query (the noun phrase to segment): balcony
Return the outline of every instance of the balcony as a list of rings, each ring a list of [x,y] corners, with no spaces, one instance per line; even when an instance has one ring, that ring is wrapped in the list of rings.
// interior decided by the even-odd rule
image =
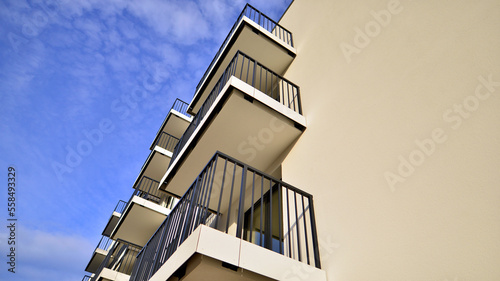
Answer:
[[[121,240],[117,240],[113,247],[109,251],[105,258],[95,273],[90,280],[93,281],[107,280],[116,281],[128,281],[136,260],[136,257],[141,248],[140,246]]]
[[[319,247],[316,230],[312,195],[302,191],[222,153],[217,152],[210,160],[169,215],[150,239],[138,255],[138,261],[131,275],[131,281],[166,280],[174,276],[183,280],[282,280],[287,273],[296,268],[304,268],[310,278],[305,280],[326,280],[326,273],[320,269]]]
[[[109,220],[102,233],[103,236],[110,237],[111,233],[116,226],[127,203],[123,200],[119,200]]]
[[[90,281],[91,279],[91,277],[87,275],[85,275],[82,279],[82,281]]]
[[[151,236],[169,213],[171,209],[177,200],[162,191],[158,189],[159,182],[147,177],[143,176],[136,187],[130,199],[125,207],[122,215],[115,228],[111,234],[111,238],[124,240],[139,245],[144,245]]]
[[[155,146],[161,147],[167,151],[173,152],[175,147],[177,144],[179,140],[179,138],[177,138],[165,132],[161,132],[160,136],[157,140],[155,144]]]
[[[208,96],[211,88],[212,89],[237,51],[242,51],[259,61],[265,62],[270,70],[278,74],[282,75],[296,56],[296,51],[294,48],[292,34],[273,20],[250,5],[247,4],[241,13],[197,86],[195,94],[189,108],[188,112],[194,115],[198,112],[203,102]]]
[[[187,113],[188,105],[187,103],[179,99],[176,99],[165,119],[160,127],[158,132],[150,147],[150,150],[153,150],[155,146],[159,146],[168,151],[172,152],[175,145],[175,139],[179,139],[191,121],[193,117]]]
[[[136,188],[143,177],[147,177],[157,181],[161,180],[165,173],[169,165],[174,149],[183,133],[186,129],[193,118],[186,112],[188,104],[179,99],[176,99],[157,133],[155,138],[150,147],[151,152],[143,165],[139,174],[134,183],[133,188]]]
[[[99,266],[102,262],[108,253],[108,251],[112,246],[114,241],[105,236],[102,236],[92,255],[92,256],[85,270],[86,271],[90,273],[95,273]]]
[[[192,178],[196,177],[196,171],[202,169],[204,165],[210,158],[213,152],[219,150],[231,155],[238,155],[250,165],[267,172],[273,171],[292,145],[305,129],[306,123],[302,113],[299,87],[274,72],[242,52],[237,52],[182,136],[174,151],[167,171],[161,180],[160,188],[179,197],[184,193]]]

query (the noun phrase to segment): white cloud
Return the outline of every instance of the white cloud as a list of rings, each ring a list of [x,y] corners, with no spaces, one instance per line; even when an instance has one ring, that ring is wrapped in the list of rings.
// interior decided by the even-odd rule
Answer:
[[[87,239],[80,236],[57,233],[50,233],[32,229],[17,226],[16,251],[17,262],[16,267],[17,271],[16,274],[7,273],[7,270],[2,270],[0,274],[0,279],[5,280],[19,281],[24,280],[51,281],[54,280],[62,281],[79,280],[83,277],[85,267],[97,243],[95,245]],[[2,241],[7,238],[7,234],[1,234]],[[1,253],[5,253],[6,248]],[[1,244],[6,246],[6,243]]]

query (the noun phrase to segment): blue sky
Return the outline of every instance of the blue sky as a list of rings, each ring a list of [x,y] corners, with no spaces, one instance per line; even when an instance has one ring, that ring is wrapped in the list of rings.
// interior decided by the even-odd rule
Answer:
[[[16,275],[6,272],[7,229],[3,225],[0,232],[0,280],[81,280],[86,265],[99,239],[104,226],[118,200],[128,200],[133,192],[131,187],[149,153],[149,145],[176,97],[189,102],[197,84],[246,2],[241,0],[177,1],[143,0],[139,1],[61,0],[1,0],[0,5],[0,178],[4,185],[0,197],[2,225],[7,224],[7,167],[14,166],[17,170],[17,271]],[[257,0],[248,2],[277,21],[292,0]]]

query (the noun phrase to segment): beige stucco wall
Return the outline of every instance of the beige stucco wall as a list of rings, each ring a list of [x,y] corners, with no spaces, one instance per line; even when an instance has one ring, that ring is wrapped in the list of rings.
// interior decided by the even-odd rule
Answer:
[[[284,161],[282,167],[283,180],[314,195],[323,266],[330,280],[341,281],[431,281],[500,280],[500,0],[481,1],[381,0],[360,1],[344,0],[295,0],[280,22],[293,33],[297,56],[284,76],[301,87],[303,110],[308,125],[306,130]],[[294,276],[288,275],[284,280],[299,280],[308,273],[298,268]]]

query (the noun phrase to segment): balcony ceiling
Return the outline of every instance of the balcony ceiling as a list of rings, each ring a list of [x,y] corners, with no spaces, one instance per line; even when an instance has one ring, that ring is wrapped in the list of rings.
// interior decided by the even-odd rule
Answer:
[[[162,177],[165,173],[169,164],[171,157],[169,157],[157,151],[152,151],[150,157],[147,161],[147,165],[146,165],[141,173],[141,177],[145,176],[157,181],[161,180]]]
[[[191,119],[174,110],[171,110],[167,115],[155,138],[150,147],[150,150],[154,149],[154,146],[161,134],[163,132],[167,133],[177,138],[180,138],[188,126]]]
[[[113,212],[109,220],[102,233],[103,236],[109,237],[116,226],[120,218],[121,214],[116,212]]]
[[[90,273],[95,273],[100,265],[101,264],[108,253],[109,252],[98,248],[97,248],[93,254],[85,270],[86,271]]]
[[[136,188],[140,181],[144,177],[148,177],[156,181],[160,181],[167,170],[169,164],[171,159],[171,153],[161,148],[155,147],[155,150],[151,151],[151,152],[141,170],[141,171],[136,179],[132,188]],[[164,152],[169,154],[170,156],[168,156],[160,152],[160,150]]]
[[[169,210],[145,199],[135,196],[130,200],[133,200],[129,207],[125,210],[119,223],[113,232],[111,238],[114,239],[120,239],[137,245],[144,246],[164,220],[169,211]]]

